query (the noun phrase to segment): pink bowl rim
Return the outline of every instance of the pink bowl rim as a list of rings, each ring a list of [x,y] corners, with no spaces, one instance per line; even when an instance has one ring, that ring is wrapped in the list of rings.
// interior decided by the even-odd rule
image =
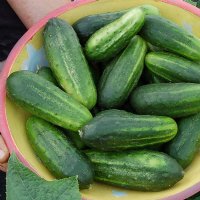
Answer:
[[[37,31],[43,27],[50,18],[59,16],[65,12],[75,8],[79,6],[83,5],[97,1],[98,0],[78,0],[73,2],[72,2],[65,5],[51,12],[46,16],[30,28],[20,39],[16,44],[10,53],[2,70],[0,73],[0,131],[7,145],[10,152],[10,153],[15,152],[20,160],[28,167],[33,170],[33,168],[25,159],[17,147],[11,134],[10,131],[8,124],[6,113],[6,80],[8,76],[14,62],[26,43],[32,38]],[[182,200],[187,198],[191,196],[200,191],[200,180],[199,183],[198,183],[183,191],[179,193],[175,194],[163,199],[164,200],[175,200],[177,199]],[[182,0],[160,0],[160,1],[173,5],[177,6],[186,10],[200,17],[200,9]]]

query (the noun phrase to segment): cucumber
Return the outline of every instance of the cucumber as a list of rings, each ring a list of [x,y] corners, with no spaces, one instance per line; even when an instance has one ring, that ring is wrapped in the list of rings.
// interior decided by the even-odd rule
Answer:
[[[93,164],[95,173],[95,180],[108,184],[118,186],[125,188],[144,191],[159,191],[167,189],[175,185],[179,181],[183,178],[184,174],[182,167],[176,162],[176,160],[170,157],[166,154],[159,152],[147,150],[140,151],[126,152],[100,152],[92,150],[86,152],[87,156],[89,157]]]
[[[91,15],[85,17],[80,19],[72,25],[77,34],[82,44],[84,44],[89,38],[93,34],[98,30],[103,27],[114,21],[119,18],[127,12],[129,10],[122,10],[124,11],[119,11],[111,13],[107,13]]]
[[[176,122],[172,119],[168,117],[160,116],[140,115],[136,115],[125,111],[112,109],[111,110],[107,110],[100,113],[91,121],[81,129],[80,134],[82,139],[87,146],[100,150],[107,151],[116,151],[130,149],[142,148],[159,144],[165,143],[169,141],[174,138],[177,132],[177,126]]]
[[[140,33],[143,38],[148,42],[158,47],[163,48],[173,53],[175,53],[192,60],[200,60],[200,39],[188,32],[184,29],[176,24],[162,17],[153,15],[148,15],[150,16],[146,16],[146,19],[143,28],[142,28]]]
[[[36,74],[32,72],[26,71],[18,71],[13,73],[8,77],[7,82],[7,94],[10,99],[23,108],[27,111],[54,124],[72,131],[76,131],[78,130],[92,119],[92,116],[88,109],[82,105],[77,101],[69,95],[57,87],[52,83],[48,81]]]
[[[55,84],[55,85],[59,85],[58,84],[54,76],[53,75],[53,74],[50,68],[48,67],[41,67],[37,72],[38,75],[51,82]]]
[[[164,78],[164,79],[174,83],[179,82],[183,82],[200,83],[200,64],[198,64],[194,62],[184,58],[171,53],[163,52],[152,52],[148,54],[147,55],[145,59],[145,63],[149,70],[160,77]]]
[[[107,60],[115,56],[123,49],[128,45],[132,37],[137,34],[143,25],[144,24],[145,16],[144,12],[141,9],[137,8],[138,9],[133,9],[128,12],[118,19],[107,25],[97,31],[90,37],[85,46],[85,50],[86,54],[90,60],[100,61]]]
[[[39,75],[45,79],[55,84],[55,85],[59,85],[58,84],[56,80],[53,76],[51,69],[48,67],[43,67],[39,69],[37,73]],[[78,133],[79,132],[72,132],[68,131],[66,134],[73,143],[78,149],[83,149],[85,146],[80,137]]]
[[[127,9],[125,10],[108,13],[105,13],[90,15],[80,19],[73,24],[73,27],[77,34],[82,44],[83,44],[88,40],[90,36],[96,32],[98,30],[103,27],[119,18],[131,9]],[[143,6],[139,6],[145,13],[147,15],[158,15],[160,14],[158,8],[155,7],[151,5],[141,5]]]
[[[131,106],[135,109],[137,113],[141,114],[167,116],[175,118],[180,117],[188,116],[200,112],[200,84],[190,83],[161,83],[157,84],[151,84],[142,86],[133,91],[131,95]]]
[[[125,102],[133,88],[136,86],[142,73],[144,65],[144,60],[147,49],[145,41],[139,36],[135,36],[124,51],[114,63],[106,69],[101,78],[98,93],[98,104],[103,107],[108,108],[119,107]]]
[[[59,179],[72,176],[78,176],[78,180],[81,188],[88,188],[93,181],[93,170],[90,162],[83,153],[76,149],[68,139],[64,136],[63,132],[56,127],[42,119],[33,116],[28,119],[26,125],[27,135],[30,143],[34,151],[41,161],[54,176]]]
[[[177,160],[180,165],[184,168],[185,168],[190,165],[198,151],[199,151],[200,145],[200,115],[198,112],[198,114],[181,119],[178,122],[178,133],[175,138],[171,141],[169,143],[166,148],[166,152],[171,156]]]
[[[65,91],[78,101],[85,106],[90,109],[96,104],[97,97],[96,90],[89,67],[76,34],[72,27],[66,22],[60,19],[54,18],[49,20],[45,27],[43,34],[44,38],[44,44],[46,55],[53,73],[59,84]]]

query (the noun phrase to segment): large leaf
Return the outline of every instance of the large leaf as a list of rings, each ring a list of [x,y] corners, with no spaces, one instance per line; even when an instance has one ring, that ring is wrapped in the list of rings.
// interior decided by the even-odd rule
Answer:
[[[78,184],[77,177],[72,177],[60,180],[50,181],[46,181],[38,176],[22,165],[22,164],[17,158],[15,154],[12,154],[9,160],[8,166],[7,181],[7,200],[81,200],[81,196],[80,196]]]

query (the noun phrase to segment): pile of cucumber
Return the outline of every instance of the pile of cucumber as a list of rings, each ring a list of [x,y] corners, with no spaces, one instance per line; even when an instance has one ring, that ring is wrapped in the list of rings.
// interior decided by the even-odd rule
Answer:
[[[43,30],[44,45],[50,68],[42,68],[36,73],[25,71],[18,71],[11,74],[7,80],[7,95],[15,103],[33,115],[28,119],[26,124],[27,136],[36,155],[52,174],[58,179],[71,176],[78,176],[80,188],[89,188],[93,180],[130,189],[146,191],[160,191],[172,187],[183,178],[184,174],[183,170],[191,164],[200,147],[200,63],[200,39],[185,30],[174,23],[160,16],[159,9],[150,5],[144,5],[138,7],[116,12],[88,16],[78,20],[73,26],[58,18],[50,19]]]

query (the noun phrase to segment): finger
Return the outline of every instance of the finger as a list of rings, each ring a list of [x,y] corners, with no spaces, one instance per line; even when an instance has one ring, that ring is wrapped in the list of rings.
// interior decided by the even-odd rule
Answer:
[[[3,163],[5,164],[0,164],[0,171],[6,172],[7,170],[7,163]]]
[[[6,162],[8,160],[9,156],[9,152],[7,148],[1,135],[0,136],[0,163],[2,164]]]

